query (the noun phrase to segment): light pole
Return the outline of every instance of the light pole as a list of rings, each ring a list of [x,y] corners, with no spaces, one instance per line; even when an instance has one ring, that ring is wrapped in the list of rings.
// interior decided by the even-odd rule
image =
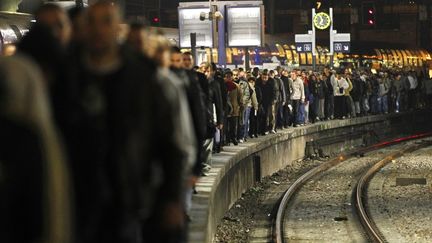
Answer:
[[[225,27],[225,23],[221,20],[224,18],[223,13],[216,9],[218,7],[217,2],[217,0],[211,1],[213,0],[209,0],[209,10],[208,15],[203,12],[202,14],[201,12],[200,20],[204,21],[204,20],[208,19],[211,23],[213,30],[215,31],[217,25],[218,33],[217,31],[218,39],[218,45],[217,43],[218,49],[218,56],[219,58],[218,63],[221,63],[220,60],[225,59]],[[214,47],[210,47],[210,61],[213,62],[213,48]],[[213,46],[215,45],[215,33],[216,32],[213,32]],[[223,52],[220,50],[224,50]]]

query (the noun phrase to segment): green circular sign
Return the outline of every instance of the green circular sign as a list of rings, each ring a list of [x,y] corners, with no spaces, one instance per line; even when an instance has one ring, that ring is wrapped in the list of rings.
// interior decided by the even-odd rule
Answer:
[[[324,30],[330,27],[331,23],[331,18],[328,14],[324,12],[320,12],[315,15],[313,19],[313,23],[316,28],[322,30]]]

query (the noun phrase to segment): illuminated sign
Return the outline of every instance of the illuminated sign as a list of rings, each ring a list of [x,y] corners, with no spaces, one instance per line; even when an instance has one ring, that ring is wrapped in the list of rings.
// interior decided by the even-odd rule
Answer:
[[[324,30],[331,26],[331,18],[328,13],[323,12],[319,12],[321,13],[317,13],[313,18],[313,23],[314,25],[317,29]]]
[[[312,52],[312,43],[296,43],[296,51],[297,53],[301,53]]]
[[[179,8],[179,32],[180,48],[190,48],[191,44],[190,33],[196,33],[196,47],[213,47],[213,37],[212,22],[208,20],[200,20],[201,13],[208,13],[210,8]]]
[[[341,53],[350,53],[351,47],[350,42],[334,42],[333,45],[334,45],[333,50],[334,48],[334,52]]]
[[[251,47],[254,46],[262,46],[262,37],[263,33],[262,24],[261,6],[248,6],[246,7],[227,7],[227,20],[228,46],[236,47],[247,46]]]

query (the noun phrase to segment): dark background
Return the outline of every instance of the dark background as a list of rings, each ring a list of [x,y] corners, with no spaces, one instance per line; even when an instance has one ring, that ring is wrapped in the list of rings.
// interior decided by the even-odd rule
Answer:
[[[352,41],[364,41],[385,42],[403,45],[409,47],[421,47],[431,50],[432,8],[432,0],[323,0],[320,11],[326,11],[330,6],[334,8],[334,28],[341,32],[351,33]],[[316,1],[312,0],[263,0],[266,11],[265,29],[267,33],[292,41],[295,33],[306,33],[311,27],[311,8],[316,7]],[[138,21],[145,22],[153,26],[177,28],[178,24],[177,6],[179,1],[175,0],[115,0],[125,9],[125,15],[128,21]],[[20,12],[31,12],[42,0],[23,0],[20,6]],[[373,15],[367,13],[369,9],[373,9]],[[327,35],[322,34],[324,41]],[[193,0],[187,2],[195,2]]]

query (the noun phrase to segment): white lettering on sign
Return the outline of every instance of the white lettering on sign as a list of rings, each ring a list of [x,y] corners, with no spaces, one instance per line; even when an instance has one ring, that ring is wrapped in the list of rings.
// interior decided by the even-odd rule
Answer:
[[[210,10],[206,9],[181,9],[181,11],[182,19],[187,20],[199,19],[201,12],[207,12]]]
[[[260,16],[260,8],[256,7],[257,8],[248,7],[250,8],[232,8],[230,9],[231,13],[230,13],[232,18],[259,18]]]

